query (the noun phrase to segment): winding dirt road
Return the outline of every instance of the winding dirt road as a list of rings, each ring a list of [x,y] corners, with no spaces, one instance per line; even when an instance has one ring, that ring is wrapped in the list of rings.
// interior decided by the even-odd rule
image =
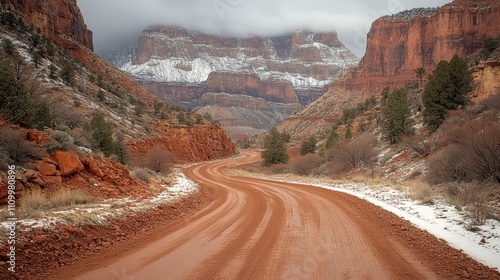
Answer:
[[[180,222],[168,227],[163,236],[131,252],[107,260],[90,272],[73,274],[76,279],[286,279],[444,279],[467,277],[489,279],[497,279],[498,273],[479,264],[426,233],[413,227],[407,222],[375,206],[349,195],[318,188],[227,175],[227,170],[237,165],[259,160],[260,154],[254,151],[244,151],[246,157],[192,166],[185,171],[186,175],[204,187],[216,188],[219,197],[202,210]]]

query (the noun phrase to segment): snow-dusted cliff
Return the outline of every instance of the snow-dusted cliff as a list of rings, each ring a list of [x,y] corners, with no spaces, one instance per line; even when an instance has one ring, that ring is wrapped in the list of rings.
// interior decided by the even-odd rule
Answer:
[[[299,31],[286,36],[270,38],[253,37],[247,38],[224,38],[192,32],[180,28],[164,27],[150,27],[141,35],[136,46],[129,49],[127,53],[115,56],[112,60],[119,68],[140,80],[155,82],[198,84],[206,81],[212,72],[240,72],[257,74],[263,82],[269,79],[287,81],[291,82],[296,89],[302,89],[323,87],[335,80],[337,72],[351,66],[356,66],[359,60],[337,39],[336,33],[329,33],[317,34],[305,31]]]

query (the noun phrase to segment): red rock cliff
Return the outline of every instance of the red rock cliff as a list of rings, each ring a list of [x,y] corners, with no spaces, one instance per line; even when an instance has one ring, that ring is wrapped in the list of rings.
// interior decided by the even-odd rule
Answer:
[[[172,127],[166,126],[161,130],[164,134],[161,138],[154,140],[150,140],[146,142],[140,141],[130,143],[129,147],[132,155],[142,155],[147,153],[149,149],[155,146],[160,146],[172,152],[177,162],[182,163],[210,160],[233,155],[235,151],[234,145],[227,135],[226,131],[218,127],[207,125],[202,126],[188,127]]]
[[[62,34],[74,40],[84,46],[92,50],[93,48],[93,37],[92,32],[88,29],[78,6],[75,0],[45,0],[29,1],[7,0],[2,2],[4,7],[10,10],[15,11],[21,15],[28,24],[32,24],[36,28],[40,29],[43,35],[54,38],[58,37]]]
[[[418,80],[414,73],[414,68],[423,67],[430,72],[440,60],[449,60],[455,53],[463,57],[480,49],[485,38],[500,36],[500,2],[492,0],[472,1],[461,0],[450,3],[435,11],[419,9],[400,13],[396,15],[383,17],[374,22],[369,33],[366,52],[353,76],[345,82],[347,89],[351,90],[379,92],[385,85],[402,86]]]
[[[284,103],[298,103],[298,96],[291,82],[276,80],[269,80],[263,83],[257,75],[253,74],[240,73],[220,72],[211,72],[207,81],[207,91],[217,92],[221,91],[222,92],[248,95],[250,96],[263,98],[269,101]]]

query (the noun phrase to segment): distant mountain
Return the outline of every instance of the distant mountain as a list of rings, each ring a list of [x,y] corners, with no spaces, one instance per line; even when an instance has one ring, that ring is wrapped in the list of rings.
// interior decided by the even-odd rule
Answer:
[[[264,38],[255,36],[246,38],[222,37],[193,32],[177,27],[154,26],[145,30],[135,46],[113,55],[109,60],[118,67],[136,79],[144,86],[164,99],[187,108],[198,108],[204,112],[213,114],[235,136],[235,131],[249,131],[248,127],[257,129],[256,133],[276,125],[286,116],[300,108],[299,104],[306,105],[313,101],[326,92],[326,87],[337,79],[340,72],[349,67],[357,65],[359,60],[339,41],[335,32],[325,33],[315,33],[307,31],[298,31],[294,33],[277,37]],[[268,104],[257,109],[254,105],[260,97]],[[231,114],[221,113],[221,108],[233,107]],[[244,114],[235,114],[235,107],[246,109]],[[215,93],[228,93],[222,98],[213,98]],[[238,102],[242,97],[237,95],[245,95],[246,102]],[[218,106],[217,113],[212,110],[212,106]],[[262,118],[262,113],[270,118]],[[227,115],[229,119],[219,118]],[[235,102],[241,105],[234,106]]]

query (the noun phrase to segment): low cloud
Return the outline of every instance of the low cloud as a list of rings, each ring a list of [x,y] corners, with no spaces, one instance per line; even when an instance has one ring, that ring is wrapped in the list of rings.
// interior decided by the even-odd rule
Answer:
[[[366,36],[372,22],[379,17],[415,7],[434,7],[443,5],[451,0],[425,0],[421,1],[409,0],[377,0],[371,1],[351,0],[347,1],[333,0],[272,0],[192,0],[188,1],[172,0],[149,0],[135,1],[113,0],[77,0],[88,26],[94,33],[94,44],[97,53],[103,54],[120,49],[135,42],[137,38],[146,27],[157,24],[172,25],[216,35],[235,36],[241,37],[251,35],[270,36],[279,35],[301,29],[308,29],[314,31],[336,31],[344,44],[360,57],[364,54],[366,43]]]

